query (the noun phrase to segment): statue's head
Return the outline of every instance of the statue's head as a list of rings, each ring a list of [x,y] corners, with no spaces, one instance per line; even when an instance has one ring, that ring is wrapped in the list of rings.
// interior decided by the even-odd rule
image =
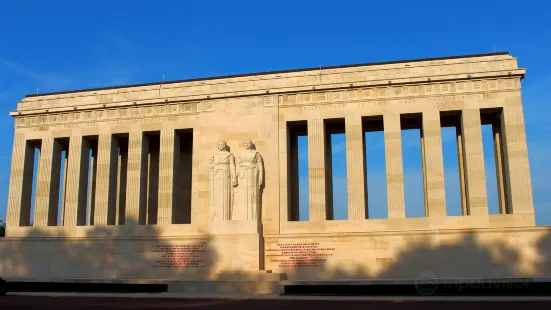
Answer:
[[[219,140],[217,144],[217,147],[219,151],[223,151],[226,150],[226,142],[222,140]]]
[[[253,144],[251,139],[250,138],[246,138],[248,139],[245,139],[244,144],[245,149],[250,150],[252,148]]]

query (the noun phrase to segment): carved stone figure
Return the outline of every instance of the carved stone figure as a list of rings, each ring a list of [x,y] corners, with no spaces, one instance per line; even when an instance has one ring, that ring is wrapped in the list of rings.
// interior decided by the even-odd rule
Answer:
[[[226,141],[217,141],[218,152],[213,155],[209,160],[210,167],[209,176],[211,184],[211,197],[212,221],[229,220],[231,219],[232,198],[233,187],[237,185],[237,180],[235,162],[234,156],[227,149]]]
[[[244,142],[245,151],[238,155],[238,179],[239,183],[236,192],[236,204],[234,207],[233,218],[243,220],[258,220],[259,216],[261,199],[261,193],[264,177],[264,166],[262,156],[254,148],[251,139],[247,138]]]

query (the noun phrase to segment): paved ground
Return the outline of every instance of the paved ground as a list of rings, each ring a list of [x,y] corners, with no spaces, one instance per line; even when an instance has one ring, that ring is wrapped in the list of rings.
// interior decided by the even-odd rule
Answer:
[[[405,309],[442,310],[468,309],[473,310],[486,310],[495,308],[502,310],[514,310],[551,309],[551,301],[537,301],[533,300],[519,301],[446,301],[410,300],[397,298],[392,301],[334,299],[330,300],[284,299],[194,299],[159,298],[160,296],[153,298],[145,298],[102,297],[48,296],[12,296],[0,297],[0,309],[54,309],[58,310],[69,309],[194,309],[246,310],[259,309],[265,310],[280,309],[290,310],[297,309],[303,310],[308,309],[322,310],[327,309],[369,309],[400,310]]]

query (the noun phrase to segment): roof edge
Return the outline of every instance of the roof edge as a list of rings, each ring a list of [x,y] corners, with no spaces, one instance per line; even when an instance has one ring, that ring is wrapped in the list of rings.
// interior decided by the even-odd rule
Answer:
[[[405,63],[428,61],[443,60],[480,57],[506,55],[510,55],[510,52],[497,52],[495,53],[475,54],[456,56],[452,56],[428,58],[380,62],[355,64],[320,67],[315,67],[296,69],[291,69],[275,71],[269,71],[253,73],[208,77],[159,82],[154,82],[137,84],[133,84],[95,88],[71,90],[67,91],[53,92],[38,94],[27,94],[24,98],[36,97],[52,95],[73,93],[93,91],[138,87],[158,85],[163,84],[171,84],[187,82],[203,81],[221,79],[263,75],[310,71],[315,70],[322,70],[368,66]]]

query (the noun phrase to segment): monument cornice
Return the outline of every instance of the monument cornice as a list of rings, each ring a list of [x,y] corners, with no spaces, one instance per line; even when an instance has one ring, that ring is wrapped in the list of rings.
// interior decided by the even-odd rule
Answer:
[[[31,116],[38,116],[59,113],[66,113],[85,112],[137,107],[166,106],[174,112],[180,111],[184,113],[193,113],[212,110],[212,105],[214,101],[223,100],[234,100],[239,98],[262,97],[278,95],[295,95],[316,92],[316,93],[325,92],[349,90],[356,90],[364,88],[371,89],[379,89],[383,87],[396,90],[402,87],[421,85],[436,85],[448,82],[451,83],[471,83],[476,80],[507,79],[521,80],[525,74],[525,69],[516,69],[518,70],[499,71],[487,73],[475,74],[464,74],[455,76],[414,78],[383,81],[367,81],[352,83],[340,83],[328,84],[320,86],[308,86],[269,90],[244,92],[245,93],[227,93],[215,94],[204,96],[180,96],[109,103],[80,106],[71,106],[46,109],[11,111],[10,115],[14,117]],[[203,108],[196,107],[201,104]],[[518,87],[520,89],[520,84],[516,83]],[[172,106],[180,106],[178,109]]]
[[[83,108],[88,105],[103,104],[114,104],[146,100],[156,101],[178,97],[199,97],[203,99],[209,96],[238,96],[268,91],[288,91],[305,87],[328,87],[335,84],[364,83],[371,84],[390,83],[398,83],[402,80],[410,81],[431,79],[454,79],[483,74],[521,70],[524,75],[524,69],[518,69],[516,59],[508,55],[494,55],[468,58],[412,62],[403,62],[391,64],[376,64],[364,66],[360,65],[350,67],[322,68],[318,70],[291,71],[276,73],[255,74],[246,76],[211,78],[197,80],[168,82],[159,84],[131,85],[92,90],[73,91],[60,93],[29,95],[20,101],[17,111],[79,106]]]
[[[187,99],[181,98],[175,100],[153,101],[140,104],[136,103],[112,106],[104,105],[89,107],[85,109],[69,108],[60,108],[36,113],[22,112],[11,112],[16,120],[15,127],[34,127],[93,122],[93,123],[112,122],[111,125],[165,121],[175,121],[178,115],[194,115],[214,111],[217,103],[227,100],[233,102],[243,100],[250,104],[284,108],[355,102],[377,102],[397,100],[407,101],[417,98],[426,98],[438,101],[467,99],[471,97],[446,98],[453,95],[468,96],[478,95],[484,100],[483,93],[489,93],[501,91],[515,91],[520,89],[520,80],[523,75],[523,70],[517,72],[480,76],[473,75],[462,79],[430,80],[399,83],[362,85],[350,84],[346,87],[342,85],[324,88],[296,89],[292,91],[268,92],[238,96],[216,97],[200,100],[196,98]]]

